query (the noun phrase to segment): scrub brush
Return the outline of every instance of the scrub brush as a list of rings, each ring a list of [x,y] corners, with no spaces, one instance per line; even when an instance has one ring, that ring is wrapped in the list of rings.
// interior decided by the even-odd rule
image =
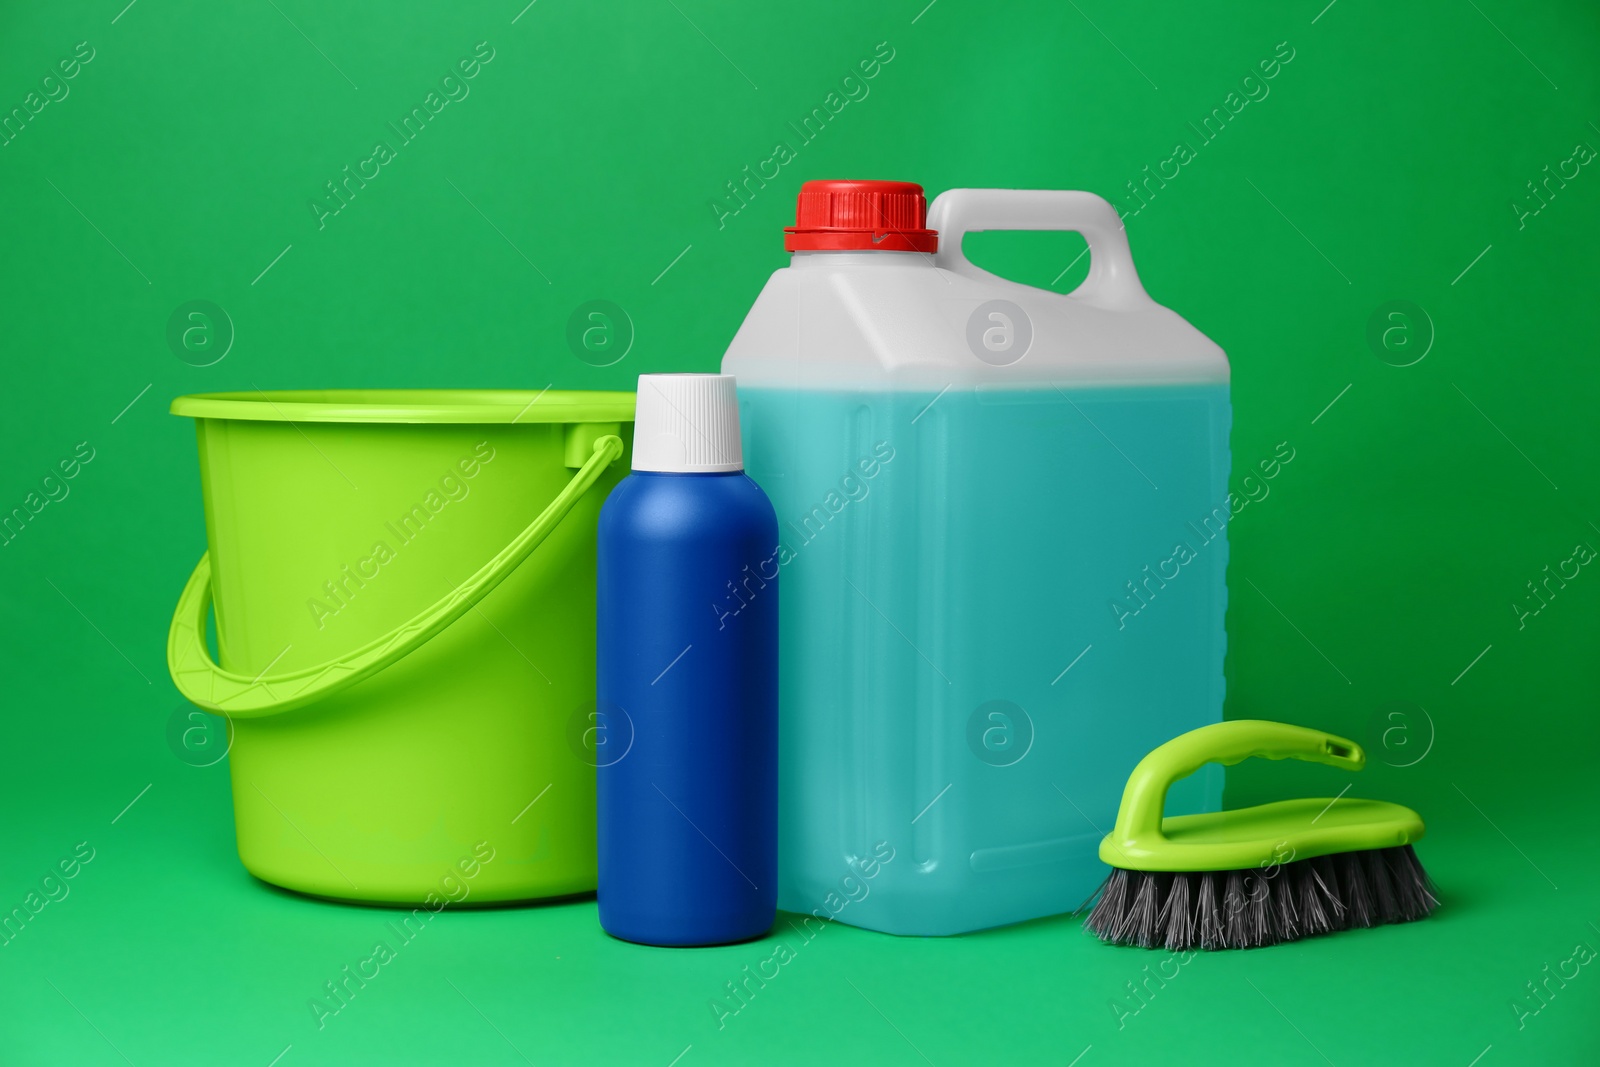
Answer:
[[[1099,858],[1113,867],[1084,926],[1109,943],[1176,950],[1260,947],[1341,930],[1423,919],[1438,906],[1438,898],[1411,845],[1424,834],[1424,824],[1415,811],[1387,802],[1339,797],[1287,800],[1231,811],[1162,818],[1168,787],[1210,762],[1232,765],[1250,757],[1296,758],[1356,771],[1365,766],[1365,754],[1354,742],[1315,730],[1270,721],[1236,720],[1195,729],[1156,748],[1136,766],[1126,786],[1114,829],[1099,845]]]

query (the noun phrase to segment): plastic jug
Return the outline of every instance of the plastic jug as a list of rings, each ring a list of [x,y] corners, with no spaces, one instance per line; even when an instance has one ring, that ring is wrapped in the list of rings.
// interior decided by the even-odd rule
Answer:
[[[1143,292],[1117,212],[1089,192],[957,189],[942,194],[927,213],[920,185],[898,182],[807,182],[786,241],[792,264],[773,273],[730,346],[721,369],[738,377],[747,470],[773,501],[779,521],[781,579],[779,908],[893,933],[945,935],[1074,910],[1092,893],[1106,871],[1095,855],[1129,773],[1142,755],[1169,738],[1222,717],[1230,368],[1219,346]],[[1001,230],[1076,230],[1088,240],[1088,279],[1067,296],[1011,282],[976,267],[961,252],[966,232]],[[1169,815],[1216,808],[1222,781],[1214,766],[1172,787]]]

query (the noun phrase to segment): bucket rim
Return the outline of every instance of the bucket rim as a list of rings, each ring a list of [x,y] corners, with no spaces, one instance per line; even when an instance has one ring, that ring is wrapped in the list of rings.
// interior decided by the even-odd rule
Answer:
[[[448,424],[607,423],[633,422],[636,394],[623,391],[559,390],[547,389],[541,391],[505,389],[326,389],[222,392],[184,395],[173,399],[169,409],[172,415],[193,418],[280,422]]]

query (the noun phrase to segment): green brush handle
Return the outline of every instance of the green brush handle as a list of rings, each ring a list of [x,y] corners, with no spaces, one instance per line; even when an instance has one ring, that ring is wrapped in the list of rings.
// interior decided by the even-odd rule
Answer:
[[[1156,843],[1163,839],[1162,827],[1165,799],[1172,784],[1212,762],[1230,766],[1252,757],[1275,759],[1294,758],[1357,771],[1365,766],[1365,754],[1359,745],[1347,739],[1313,729],[1263,720],[1237,720],[1214,724],[1185,733],[1151,751],[1134,769],[1125,788],[1111,841]]]

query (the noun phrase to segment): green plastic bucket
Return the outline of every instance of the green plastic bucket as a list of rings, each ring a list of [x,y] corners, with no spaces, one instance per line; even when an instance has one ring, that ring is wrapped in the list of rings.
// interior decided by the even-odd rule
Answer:
[[[267,882],[319,896],[372,903],[444,905],[526,901],[595,889],[594,767],[583,746],[595,693],[595,530],[603,498],[624,473],[635,396],[622,392],[336,391],[200,394],[175,399],[171,412],[196,419],[208,548],[183,592],[169,632],[168,663],[175,684],[197,706],[227,718],[238,851],[245,868]],[[214,602],[217,663],[207,647],[207,615]]]

